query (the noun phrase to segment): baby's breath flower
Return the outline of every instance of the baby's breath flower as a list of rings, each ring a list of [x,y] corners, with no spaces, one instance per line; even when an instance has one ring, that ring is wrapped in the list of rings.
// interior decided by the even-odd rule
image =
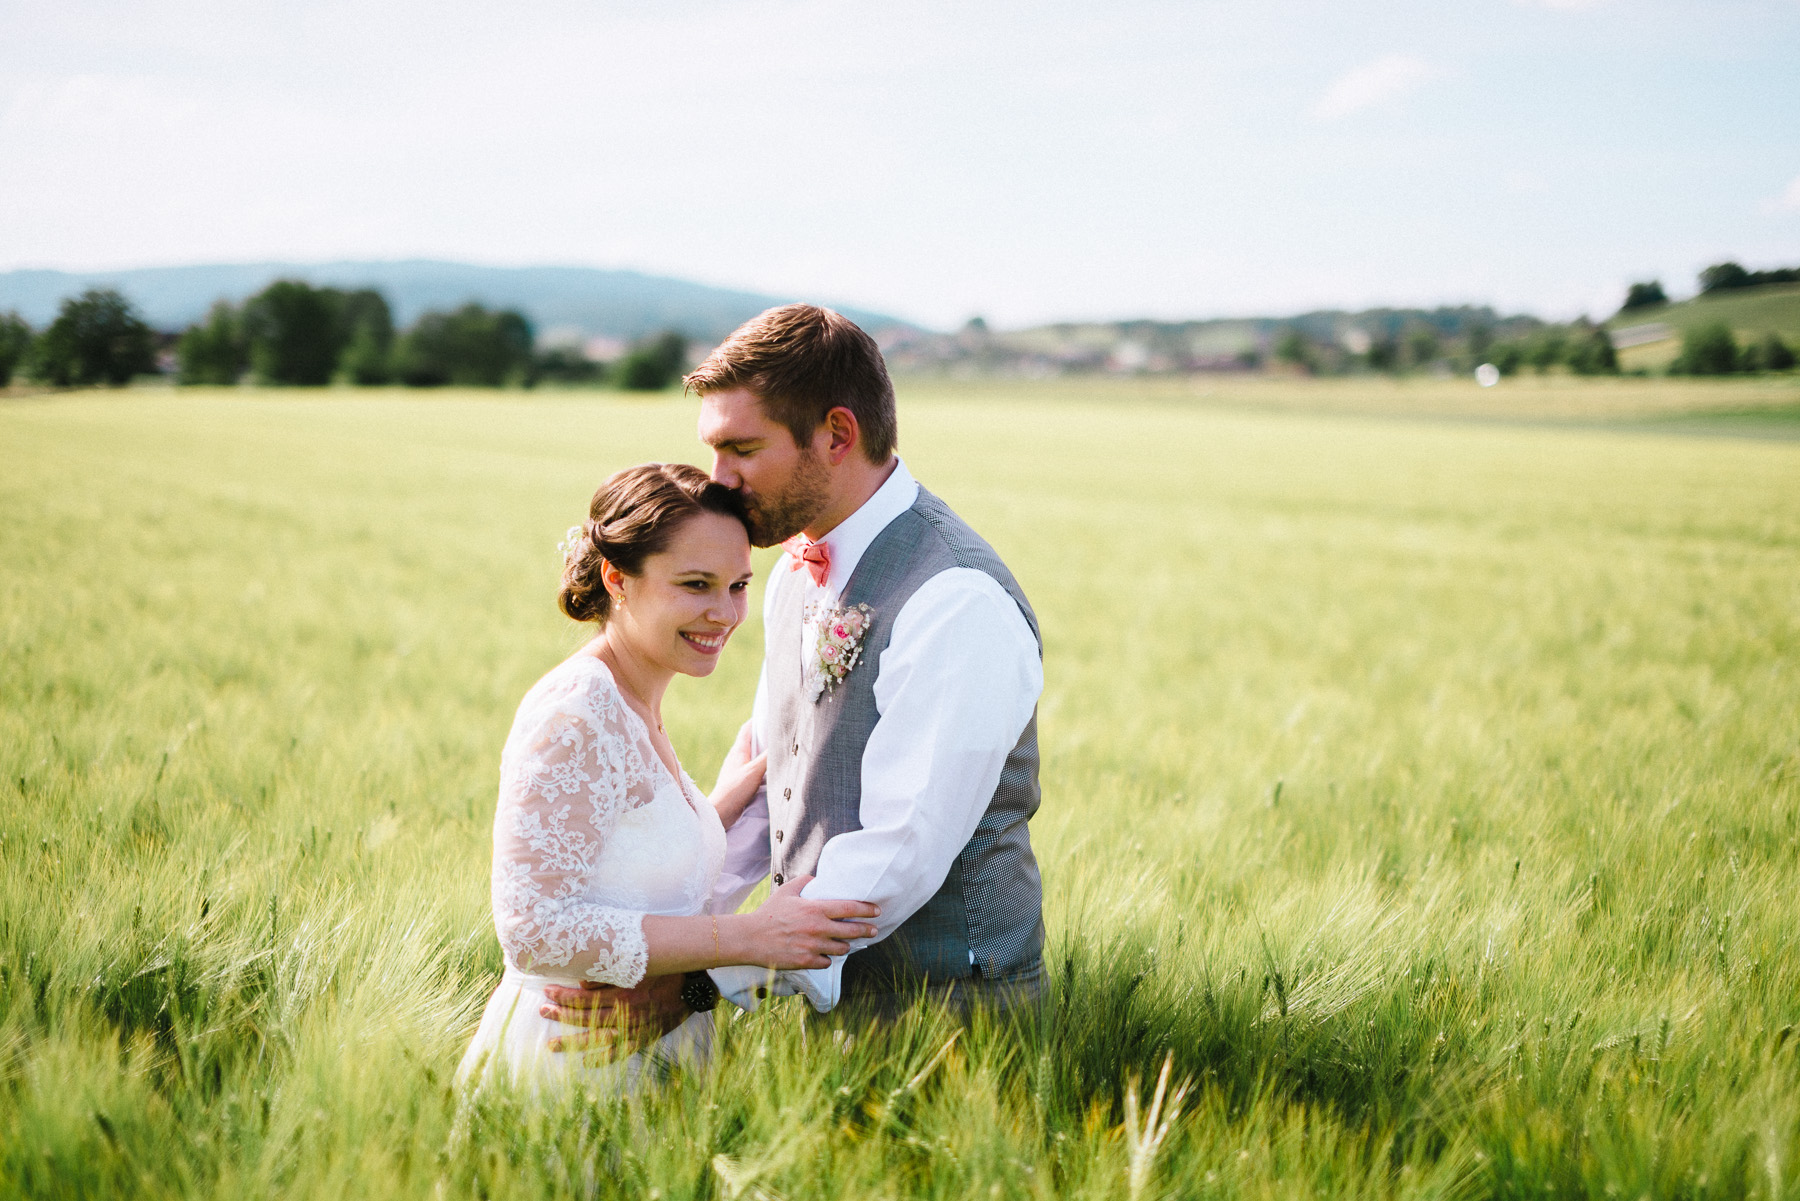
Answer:
[[[558,550],[562,555],[565,565],[569,563],[578,556],[581,550],[581,543],[584,533],[583,527],[578,524],[568,529],[563,540],[558,543]]]

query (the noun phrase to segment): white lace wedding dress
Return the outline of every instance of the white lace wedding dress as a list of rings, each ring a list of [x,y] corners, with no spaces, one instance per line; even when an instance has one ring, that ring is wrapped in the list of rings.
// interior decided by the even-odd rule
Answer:
[[[583,980],[630,987],[644,978],[648,956],[641,923],[646,914],[685,916],[708,912],[725,853],[725,832],[714,809],[683,771],[677,780],[654,750],[644,721],[624,701],[605,663],[580,653],[546,674],[523,698],[503,752],[492,869],[492,906],[506,968],[459,1071],[459,1080],[505,1072],[537,1086],[563,1079],[610,1090],[632,1087],[641,1074],[676,1060],[704,1058],[711,1046],[711,1014],[697,1014],[652,1046],[621,1060],[602,1052],[551,1052],[548,1039],[575,1031],[540,1015],[546,985],[579,985]]]

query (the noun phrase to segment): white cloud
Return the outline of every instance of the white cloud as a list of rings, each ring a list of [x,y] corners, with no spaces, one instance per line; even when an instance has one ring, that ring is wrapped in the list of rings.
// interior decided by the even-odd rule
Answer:
[[[1362,110],[1401,98],[1416,91],[1427,82],[1442,74],[1440,70],[1414,57],[1398,54],[1391,54],[1353,69],[1340,77],[1329,87],[1314,106],[1312,115],[1323,120],[1338,120]]]
[[[1543,8],[1561,11],[1580,11],[1598,8],[1609,0],[1515,0],[1520,4],[1527,7]]]

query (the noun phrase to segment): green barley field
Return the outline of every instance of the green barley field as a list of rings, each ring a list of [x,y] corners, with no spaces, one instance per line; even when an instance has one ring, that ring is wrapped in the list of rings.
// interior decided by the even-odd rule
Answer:
[[[1443,420],[1461,411],[1505,417],[1508,399],[1456,381],[1405,388],[1273,382],[1224,396],[1186,385],[903,386],[902,449],[914,471],[992,538],[1034,598],[1046,636],[1044,808],[1032,826],[1046,880],[1053,998],[1039,1021],[957,1029],[925,1007],[890,1029],[835,1030],[806,1022],[793,1001],[724,1022],[716,1064],[633,1098],[458,1096],[450,1077],[501,964],[487,913],[488,842],[499,749],[519,696],[583,637],[553,606],[558,539],[608,471],[649,458],[699,459],[692,402],[669,396],[149,391],[0,400],[0,1194],[8,1197],[429,1198],[1769,1198],[1800,1188],[1800,452],[1792,384],[1520,383],[1517,421]],[[669,727],[690,770],[708,780],[751,700],[761,634],[747,626],[713,679],[672,689]],[[1680,413],[1762,407],[1751,438]]]

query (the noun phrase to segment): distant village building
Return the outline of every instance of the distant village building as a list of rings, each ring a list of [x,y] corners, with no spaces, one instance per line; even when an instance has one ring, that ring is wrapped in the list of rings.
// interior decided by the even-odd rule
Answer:
[[[614,362],[622,356],[628,348],[622,340],[602,335],[588,337],[581,345],[582,353],[591,361],[606,363]]]

